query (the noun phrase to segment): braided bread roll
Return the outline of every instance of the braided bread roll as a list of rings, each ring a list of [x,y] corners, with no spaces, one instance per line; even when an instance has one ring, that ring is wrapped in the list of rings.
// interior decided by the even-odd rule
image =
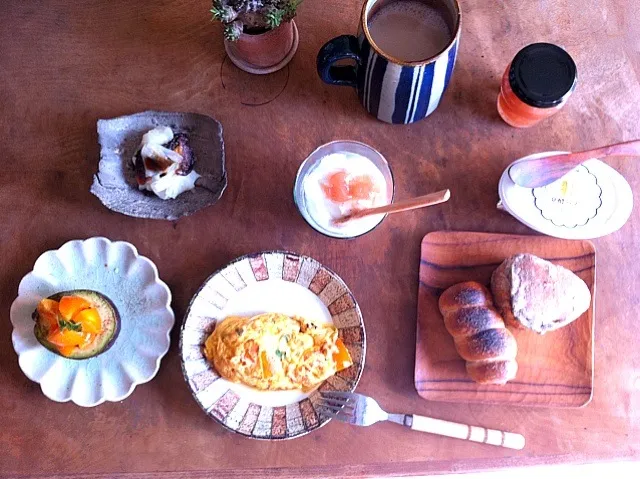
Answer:
[[[446,329],[453,337],[457,352],[466,362],[466,370],[473,381],[483,384],[504,384],[508,381],[515,378],[518,366],[516,361],[517,345],[515,338],[505,326],[503,319],[494,307],[490,291],[478,282],[464,282],[452,286],[443,292],[439,299],[439,309],[443,316]]]

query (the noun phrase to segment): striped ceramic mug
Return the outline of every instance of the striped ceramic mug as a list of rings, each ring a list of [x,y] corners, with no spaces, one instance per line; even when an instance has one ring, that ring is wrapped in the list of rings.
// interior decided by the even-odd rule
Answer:
[[[334,38],[324,45],[318,54],[317,63],[318,73],[323,81],[329,84],[355,87],[361,102],[367,111],[382,121],[394,124],[406,124],[415,122],[428,116],[436,109],[450,80],[456,59],[460,33],[460,10],[457,0],[421,0],[440,11],[451,32],[451,37],[445,48],[435,55],[420,61],[404,61],[382,50],[372,38],[369,28],[370,19],[381,9],[391,3],[404,0],[366,0],[362,10],[358,36],[344,35]],[[340,60],[354,60],[356,65],[334,65]]]

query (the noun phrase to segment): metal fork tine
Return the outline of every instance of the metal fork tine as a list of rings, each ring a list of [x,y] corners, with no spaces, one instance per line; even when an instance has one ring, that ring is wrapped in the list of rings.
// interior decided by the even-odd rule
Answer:
[[[346,414],[342,412],[338,412],[327,416],[331,419],[334,419],[354,425],[358,425],[357,422],[356,418],[354,415]]]
[[[323,398],[336,398],[346,400],[356,400],[353,393],[342,392],[338,391],[322,391],[320,393]]]
[[[338,406],[352,405],[352,403],[341,399],[337,399],[326,397],[322,398],[322,403]]]
[[[332,412],[339,412],[344,411],[345,413],[352,414],[354,410],[355,409],[341,406],[325,404],[320,404],[320,408],[326,409]]]

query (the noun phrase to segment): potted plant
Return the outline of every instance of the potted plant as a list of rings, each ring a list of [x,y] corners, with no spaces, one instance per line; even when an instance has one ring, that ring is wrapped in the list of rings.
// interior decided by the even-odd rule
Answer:
[[[282,68],[291,60],[297,49],[298,43],[298,30],[293,20],[298,6],[302,0],[213,0],[211,12],[214,20],[222,22],[224,26],[224,41],[226,51],[232,62],[240,68],[251,73],[261,74],[274,72]]]

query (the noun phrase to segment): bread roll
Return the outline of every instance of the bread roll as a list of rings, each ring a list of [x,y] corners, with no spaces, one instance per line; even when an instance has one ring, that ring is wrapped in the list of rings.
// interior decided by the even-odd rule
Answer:
[[[498,308],[508,325],[521,329],[526,328],[541,334],[563,327],[575,320],[589,308],[591,301],[591,294],[586,284],[570,270],[529,254],[518,254],[507,259],[494,271],[491,281],[491,288]]]
[[[439,308],[443,316],[446,329],[452,335],[457,352],[466,362],[466,370],[473,381],[483,384],[504,384],[515,377],[517,372],[517,344],[515,339],[505,326],[502,318],[494,307],[489,290],[478,282],[465,282],[454,285],[443,292],[439,299]]]

